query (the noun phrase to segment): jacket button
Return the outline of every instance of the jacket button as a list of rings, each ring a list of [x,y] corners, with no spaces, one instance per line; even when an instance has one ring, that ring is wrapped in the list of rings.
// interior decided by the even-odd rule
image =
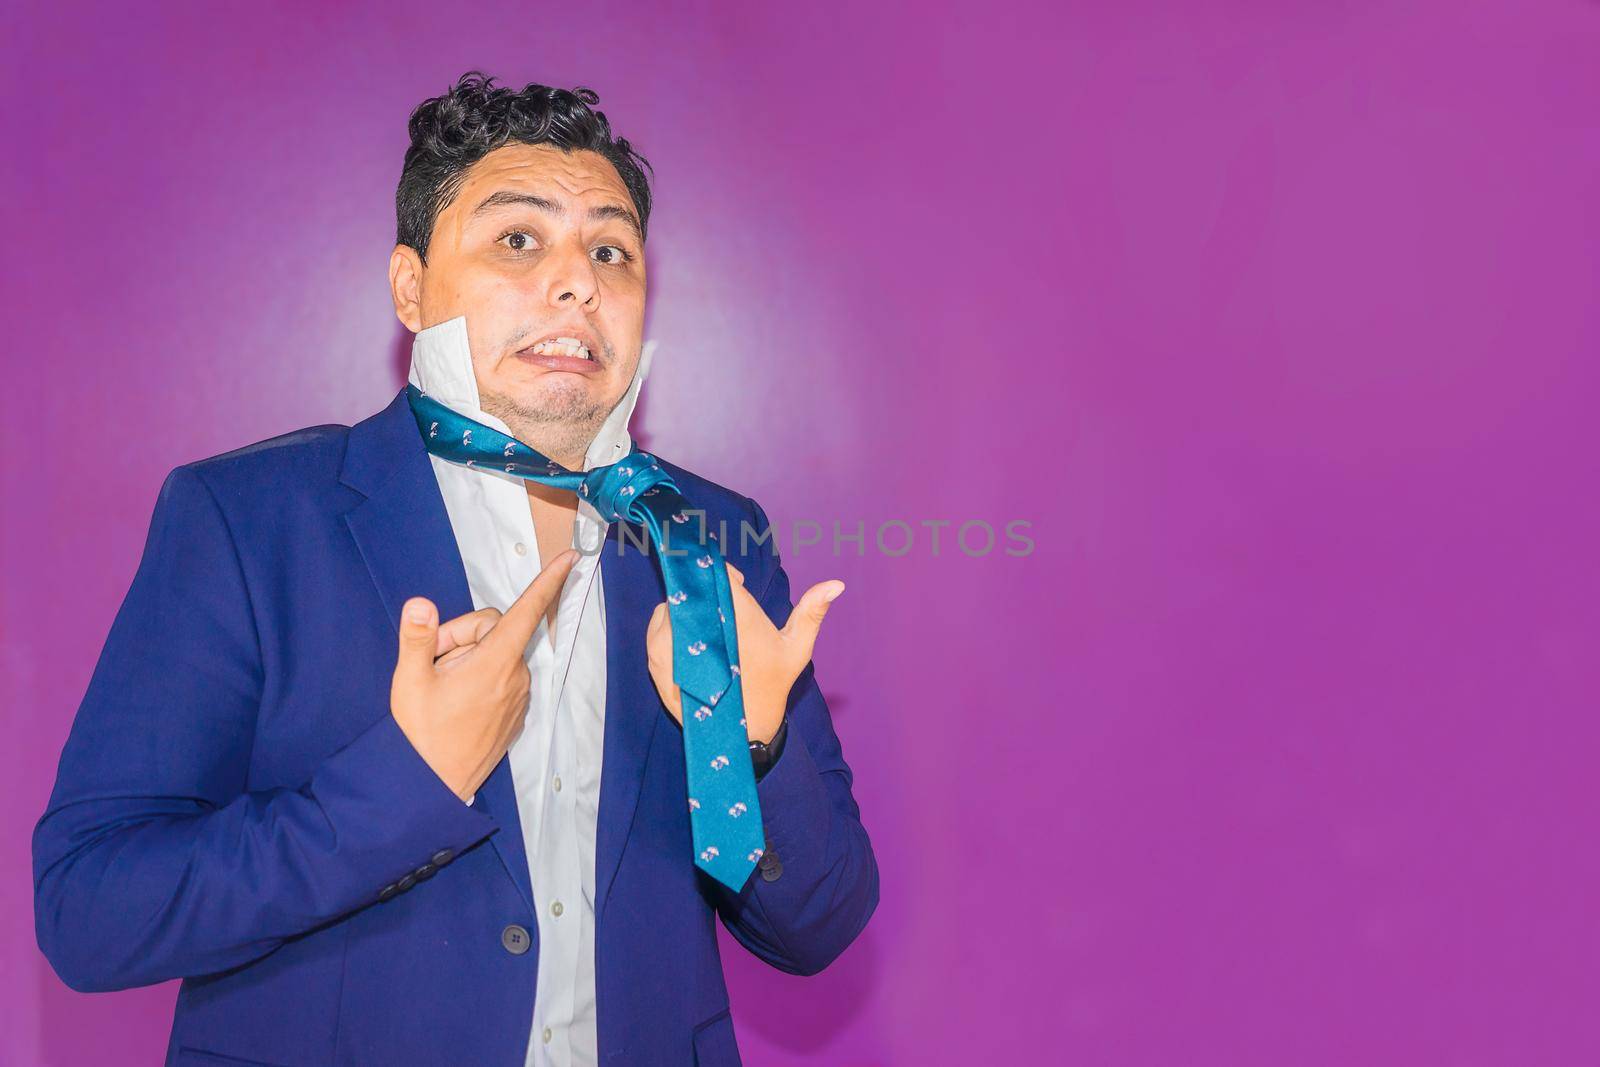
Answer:
[[[771,848],[769,843],[767,847],[758,861],[758,867],[764,871],[775,866],[781,868],[781,859],[775,850]]]
[[[392,883],[385,886],[379,891],[378,898],[379,901],[386,901],[396,895],[399,891],[398,885]]]
[[[509,924],[502,930],[502,945],[510,954],[519,955],[526,953],[531,946],[531,940],[527,931],[523,926],[516,924]]]
[[[430,862],[436,866],[442,866],[450,861],[453,857],[454,853],[448,848],[437,850],[430,858]]]
[[[404,891],[408,890],[415,885],[417,879],[414,874],[407,874],[398,880],[396,886],[399,891]]]
[[[432,876],[439,869],[431,863],[426,863],[413,872],[417,881],[424,880]]]
[[[780,861],[775,860],[772,864],[768,865],[763,863],[760,868],[761,876],[764,881],[771,882],[775,881],[781,876],[783,868]]]

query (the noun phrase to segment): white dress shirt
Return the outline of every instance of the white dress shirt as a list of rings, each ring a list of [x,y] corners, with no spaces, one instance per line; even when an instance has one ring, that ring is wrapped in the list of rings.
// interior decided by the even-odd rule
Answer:
[[[597,1063],[594,958],[595,849],[603,746],[606,690],[606,629],[598,545],[609,526],[587,500],[579,498],[573,544],[585,548],[561,589],[554,634],[542,619],[527,650],[532,683],[525,726],[508,750],[529,867],[538,928],[537,990],[526,1067],[588,1067]],[[457,464],[429,454],[464,565],[475,609],[506,610],[542,569],[525,480],[496,469]],[[481,410],[463,315],[425,329],[414,336],[409,382],[459,412],[515,437],[504,421]],[[607,419],[586,453],[585,471],[617,461],[633,447],[627,427],[649,364],[654,342],[648,342],[628,390]]]

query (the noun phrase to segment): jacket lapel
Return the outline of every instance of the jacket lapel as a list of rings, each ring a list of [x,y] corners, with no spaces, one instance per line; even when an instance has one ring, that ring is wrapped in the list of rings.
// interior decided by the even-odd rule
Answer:
[[[667,595],[655,551],[642,525],[614,522],[609,525],[600,563],[606,618],[607,662],[603,760],[596,849],[597,922],[603,912],[637,808],[647,758],[658,723],[668,715],[649,675],[645,635],[650,616]]]
[[[398,639],[401,606],[408,597],[422,595],[435,602],[443,621],[475,610],[465,570],[433,469],[402,387],[388,407],[351,427],[340,481],[367,497],[343,516],[379,591]],[[494,817],[502,827],[489,838],[531,910],[533,906],[530,875],[508,758],[502,758],[477,792],[473,805]],[[610,757],[610,731],[608,725],[606,759]]]

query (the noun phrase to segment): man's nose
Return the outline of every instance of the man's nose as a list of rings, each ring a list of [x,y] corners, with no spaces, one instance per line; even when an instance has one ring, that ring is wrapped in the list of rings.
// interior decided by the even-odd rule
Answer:
[[[576,302],[583,306],[587,312],[598,307],[600,299],[598,279],[585,251],[579,250],[563,254],[553,266],[554,272],[549,281],[552,307],[565,308]]]

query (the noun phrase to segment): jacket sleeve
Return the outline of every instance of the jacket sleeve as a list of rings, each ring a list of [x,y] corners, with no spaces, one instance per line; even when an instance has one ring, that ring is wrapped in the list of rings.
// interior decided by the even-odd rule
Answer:
[[[815,676],[814,664],[808,664],[792,687],[785,713],[788,729],[783,749],[756,787],[768,845],[762,863],[736,895],[710,878],[705,879],[724,925],[739,942],[764,961],[786,972],[810,976],[822,970],[842,953],[866,925],[879,900],[879,880],[875,856],[851,791],[852,777]],[[792,609],[789,581],[777,554],[775,541],[767,540],[746,563],[747,585],[776,625],[784,626]],[[753,543],[769,531],[769,521],[758,503],[748,500]]]
[[[200,473],[187,465],[169,472],[159,494],[139,567],[113,623],[62,752],[54,790],[32,836],[36,936],[44,954],[68,986],[84,992],[120,989],[227,969],[261,958],[288,939],[378,900],[380,890],[427,863],[442,863],[496,829],[494,818],[463,803],[427,765],[387,712],[325,760],[299,786],[246,791],[247,773],[265,675],[250,596],[226,517]]]

